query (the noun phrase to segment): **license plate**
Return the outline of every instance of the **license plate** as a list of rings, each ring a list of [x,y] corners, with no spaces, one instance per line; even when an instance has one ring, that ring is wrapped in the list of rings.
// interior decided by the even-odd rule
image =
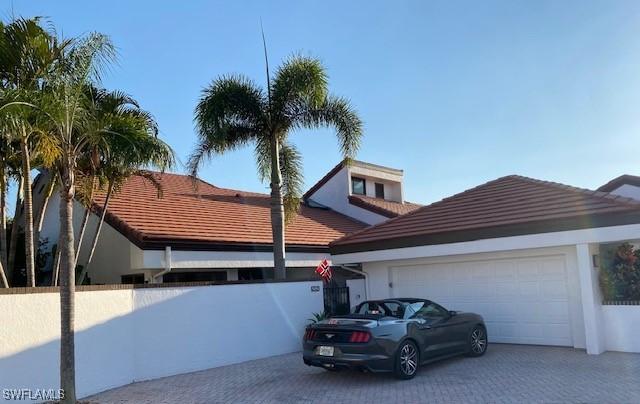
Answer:
[[[319,346],[317,349],[318,355],[323,356],[333,356],[334,354],[334,347],[328,346]]]

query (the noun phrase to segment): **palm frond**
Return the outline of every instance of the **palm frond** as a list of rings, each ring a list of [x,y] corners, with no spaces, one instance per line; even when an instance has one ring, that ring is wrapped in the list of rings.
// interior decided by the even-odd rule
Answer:
[[[281,145],[280,152],[280,165],[282,176],[282,188],[285,213],[285,221],[289,222],[299,210],[301,197],[304,183],[304,179],[302,173],[302,156],[294,145],[286,143]]]
[[[291,118],[293,127],[312,129],[320,127],[331,127],[335,128],[341,151],[345,158],[353,158],[359,148],[363,132],[363,124],[357,113],[352,107],[347,99],[338,97],[331,96],[326,98],[322,104],[317,108],[313,108],[303,103],[296,105],[293,109],[294,113]]]
[[[281,189],[285,211],[285,221],[289,222],[299,210],[304,183],[304,178],[302,172],[302,155],[294,145],[289,143],[285,143],[280,146],[279,158],[282,181]],[[262,182],[270,182],[271,177],[271,156],[270,145],[268,141],[264,139],[256,141],[255,154],[258,172]]]
[[[103,34],[93,32],[73,42],[62,59],[58,70],[51,79],[54,80],[61,80],[67,85],[71,85],[75,87],[77,83],[94,82],[100,82],[104,71],[108,68],[108,66],[116,61],[116,51],[114,46],[109,37]]]
[[[265,107],[266,103],[264,93],[250,80],[242,76],[226,76],[214,81],[211,85],[204,90],[195,112],[196,129],[198,136],[198,142],[187,164],[190,174],[195,177],[202,162],[215,155],[244,146],[256,139],[266,126]]]
[[[289,58],[280,66],[276,72],[271,85],[272,109],[271,113],[274,117],[274,121],[278,122],[286,116],[290,106],[302,103],[307,105],[311,108],[318,108],[324,101],[328,93],[328,78],[325,70],[320,60],[315,58],[297,55]]]

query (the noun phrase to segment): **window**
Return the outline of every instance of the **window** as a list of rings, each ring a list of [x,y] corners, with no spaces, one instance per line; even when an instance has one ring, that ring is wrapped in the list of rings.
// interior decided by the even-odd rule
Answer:
[[[258,268],[253,268],[255,269],[239,269],[238,272],[238,280],[260,280],[264,279],[264,277],[262,269]]]
[[[366,184],[364,179],[362,178],[357,177],[353,177],[351,178],[352,186],[352,192],[353,194],[362,195],[366,195]]]
[[[416,313],[411,316],[411,318],[444,318],[449,316],[449,312],[442,307],[432,302],[417,302],[410,305],[414,312]]]
[[[399,318],[403,318],[404,314],[404,307],[401,303],[397,302],[377,302],[373,301],[371,302],[365,302],[356,308],[354,312],[355,314],[389,316]]]
[[[385,198],[384,189],[384,184],[380,183],[375,183],[375,197],[378,198],[384,199]]]
[[[132,274],[130,275],[122,275],[121,278],[121,283],[124,284],[144,284],[144,274]]]
[[[163,275],[163,283],[184,282],[196,282],[219,281],[227,281],[227,275],[226,271],[212,271],[210,272],[171,272]]]

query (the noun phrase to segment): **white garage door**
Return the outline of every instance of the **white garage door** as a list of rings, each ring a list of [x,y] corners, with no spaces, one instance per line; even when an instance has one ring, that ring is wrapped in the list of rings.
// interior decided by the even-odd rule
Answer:
[[[481,314],[485,320],[491,342],[572,346],[569,312],[569,302],[564,259],[560,257],[545,257],[493,260],[398,267],[392,269],[392,297],[416,297],[429,299],[441,304],[447,309],[474,312]]]

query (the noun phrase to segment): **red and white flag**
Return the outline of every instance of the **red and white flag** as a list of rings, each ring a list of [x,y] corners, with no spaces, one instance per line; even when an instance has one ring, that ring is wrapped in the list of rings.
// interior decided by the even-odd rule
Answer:
[[[317,267],[315,271],[320,277],[322,277],[325,282],[329,282],[331,280],[332,276],[332,271],[327,259],[323,259],[319,265]]]

